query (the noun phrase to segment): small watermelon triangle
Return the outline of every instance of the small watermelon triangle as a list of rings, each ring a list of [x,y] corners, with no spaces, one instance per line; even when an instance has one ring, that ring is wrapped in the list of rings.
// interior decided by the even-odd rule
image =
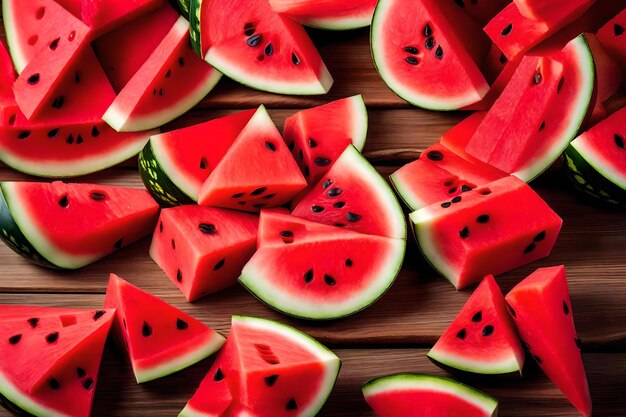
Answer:
[[[118,315],[115,327],[117,335],[127,351],[138,383],[154,380],[171,374],[194,364],[218,351],[224,343],[224,339],[221,335],[194,318],[155,296],[132,285],[118,276],[111,274],[104,307],[118,309]]]

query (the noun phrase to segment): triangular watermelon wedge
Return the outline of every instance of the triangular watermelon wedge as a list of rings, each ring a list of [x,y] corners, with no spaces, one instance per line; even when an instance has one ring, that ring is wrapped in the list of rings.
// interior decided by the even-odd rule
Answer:
[[[523,368],[525,354],[514,324],[507,310],[507,305],[503,295],[493,276],[489,275],[479,284],[455,319],[450,325],[427,355],[429,359],[441,366],[478,374],[492,375],[496,374],[521,373]]]
[[[13,312],[8,320],[0,322],[0,337],[4,342],[0,348],[0,355],[3,359],[0,365],[0,394],[16,408],[33,415],[47,415],[81,417],[89,416],[96,386],[103,349],[114,315],[114,310],[85,310],[33,308],[23,307],[21,318],[17,312]],[[34,361],[33,357],[45,357],[46,366],[41,367],[41,361]]]
[[[258,211],[264,207],[276,207],[287,203],[300,191],[305,188],[307,184],[282,137],[273,123],[264,106],[260,106],[201,188],[198,195],[198,204],[250,211]]]
[[[115,327],[119,339],[128,353],[137,382],[141,383],[164,377],[194,364],[218,351],[224,343],[224,337],[201,322],[160,299],[132,285],[118,276],[111,274],[105,301],[105,308],[117,308],[117,317]]]

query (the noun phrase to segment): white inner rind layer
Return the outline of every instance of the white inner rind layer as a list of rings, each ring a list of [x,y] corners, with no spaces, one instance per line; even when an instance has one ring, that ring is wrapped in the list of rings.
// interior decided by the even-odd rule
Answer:
[[[362,16],[335,18],[314,18],[306,19],[295,17],[295,20],[297,20],[304,25],[316,28],[330,30],[338,30],[336,31],[356,29],[369,26],[371,24],[372,16],[367,14]]]
[[[352,122],[351,137],[353,146],[360,152],[362,151],[365,145],[369,125],[367,108],[361,94],[349,98],[350,105],[352,109],[351,115],[352,117]]]
[[[586,162],[601,175],[609,181],[622,189],[626,190],[626,175],[623,170],[619,172],[618,168],[611,163],[608,163],[605,157],[597,152],[596,149],[588,144],[584,137],[580,137],[572,142],[571,145]]]
[[[2,12],[5,32],[10,54],[15,68],[18,73],[21,73],[28,63],[24,52],[20,46],[18,38],[15,29],[13,18],[14,13],[11,7],[12,1],[6,0],[2,2]]]
[[[366,383],[363,387],[363,393],[366,400],[371,397],[385,393],[392,392],[402,395],[404,393],[409,394],[416,391],[437,392],[448,394],[461,399],[483,410],[487,416],[497,416],[498,403],[497,400],[483,393],[468,386],[446,378],[420,374],[399,374],[377,379]]]
[[[18,407],[26,412],[35,416],[56,417],[73,417],[69,415],[61,413],[36,402],[27,394],[16,387],[4,373],[0,370],[0,393]]]
[[[410,189],[406,187],[410,184],[408,182],[399,180],[394,173],[390,175],[390,180],[392,185],[397,193],[411,210],[418,210],[426,206],[425,202],[420,200],[416,198],[416,194]]]
[[[516,357],[513,353],[507,357],[495,361],[486,356],[486,360],[472,359],[457,355],[452,352],[447,352],[433,349],[428,352],[427,356],[444,365],[457,369],[477,374],[492,375],[506,374],[508,373],[521,372],[520,365]]]

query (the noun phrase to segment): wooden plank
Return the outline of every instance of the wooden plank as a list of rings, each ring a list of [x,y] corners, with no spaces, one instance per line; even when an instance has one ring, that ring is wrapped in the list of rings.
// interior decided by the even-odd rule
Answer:
[[[93,417],[106,417],[150,415],[156,417],[167,417],[176,416],[210,367],[210,359],[189,369],[157,381],[140,386],[135,383],[129,368],[119,352],[108,349],[105,354],[94,403]],[[361,385],[371,378],[399,372],[418,372],[448,376],[427,360],[424,350],[348,350],[340,349],[335,351],[342,360],[343,364],[338,382],[328,402],[318,417],[375,417],[363,399],[360,389]],[[480,383],[464,380],[498,399],[500,403],[499,417],[524,417],[531,416],[554,417],[578,417],[579,415],[558,390],[539,370],[531,366],[523,379],[513,379],[505,381],[493,380],[489,383]],[[594,403],[594,417],[626,415],[625,381],[626,367],[626,355],[616,354],[585,354],[584,358]],[[10,417],[9,413],[0,408],[0,417]]]

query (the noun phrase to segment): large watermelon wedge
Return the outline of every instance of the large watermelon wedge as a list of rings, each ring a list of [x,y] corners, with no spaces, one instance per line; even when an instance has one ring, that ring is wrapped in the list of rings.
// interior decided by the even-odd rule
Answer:
[[[217,417],[226,416],[285,417],[314,417],[325,403],[336,381],[341,363],[340,359],[331,351],[309,336],[293,328],[274,321],[250,317],[233,316],[231,330],[225,346],[195,394],[180,413],[178,417]]]
[[[120,342],[128,353],[137,382],[141,383],[151,381],[171,374],[188,367],[213,354],[221,348],[225,340],[221,335],[201,322],[162,300],[132,285],[118,276],[111,274],[104,304],[106,308],[117,308],[115,331]]]
[[[46,267],[72,269],[80,268],[130,244],[150,233],[156,223],[159,207],[145,190],[88,184],[66,184],[61,182],[47,183],[15,182],[2,182],[0,186],[0,238],[13,250],[27,259]]]
[[[274,11],[285,15],[303,24],[321,29],[338,30],[346,30],[369,26],[378,0],[347,0],[343,1],[329,0],[270,0],[270,5]]]
[[[3,314],[0,323],[0,358],[0,404],[19,415],[67,417],[89,417],[98,377],[103,348],[114,316],[114,310],[90,310],[62,309],[35,307],[21,307],[18,311],[14,310],[7,315]]]
[[[498,404],[497,400],[475,389],[450,379],[422,374],[397,374],[374,379],[363,385],[362,389],[365,399],[378,417],[397,417],[401,416],[422,417],[447,416],[453,417],[496,417],[498,413]]]
[[[258,250],[243,270],[239,281],[257,297],[275,309],[293,316],[316,320],[333,319],[353,314],[371,305],[392,285],[401,266],[405,249],[405,240],[363,234],[341,228],[319,224],[275,211],[262,211],[259,229]]]

